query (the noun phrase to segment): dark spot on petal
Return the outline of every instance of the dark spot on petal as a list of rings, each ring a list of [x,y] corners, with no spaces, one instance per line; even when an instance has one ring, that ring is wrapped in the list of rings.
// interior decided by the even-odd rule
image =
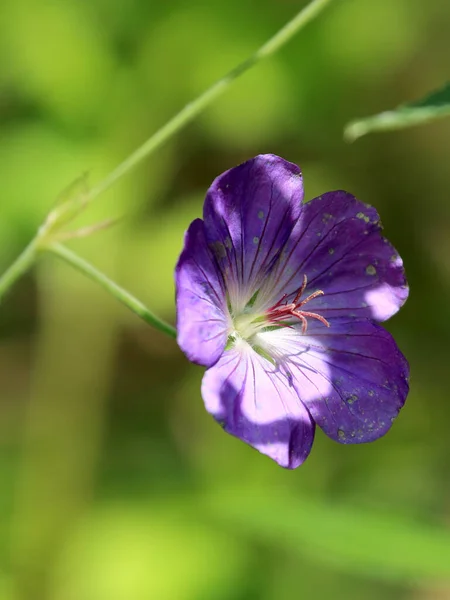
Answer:
[[[211,243],[210,242],[209,246],[215,256],[220,259],[225,258],[227,254],[226,251],[225,247],[223,243],[219,241]]]

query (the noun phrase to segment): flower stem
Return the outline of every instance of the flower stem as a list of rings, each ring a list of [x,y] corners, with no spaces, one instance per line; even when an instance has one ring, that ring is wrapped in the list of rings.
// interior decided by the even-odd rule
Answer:
[[[0,300],[5,293],[31,266],[34,262],[36,256],[37,250],[36,240],[33,240],[24,250],[14,262],[0,278]]]
[[[176,339],[176,329],[172,326],[156,316],[141,302],[102,273],[89,263],[61,244],[54,244],[45,248],[49,251],[58,256],[78,270],[95,281],[112,295],[145,321],[160,331],[172,338]]]
[[[253,54],[233,69],[225,76],[216,82],[195,100],[187,105],[117,167],[104,179],[91,189],[88,195],[88,200],[92,200],[110,187],[119,179],[140,163],[144,159],[176,133],[188,124],[219,96],[240,76],[263,59],[275,53],[284,45],[301,29],[318,15],[332,0],[313,0],[279,31]]]

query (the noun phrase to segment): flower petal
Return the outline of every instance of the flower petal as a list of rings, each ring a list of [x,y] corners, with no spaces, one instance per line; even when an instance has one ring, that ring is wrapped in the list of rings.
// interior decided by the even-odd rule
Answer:
[[[242,310],[263,281],[270,266],[287,240],[300,214],[303,195],[303,188],[300,170],[297,166],[273,155],[260,155],[224,173],[215,179],[207,194],[204,207],[204,217],[207,239],[226,280],[232,307],[238,311]]]
[[[381,226],[378,213],[374,208],[364,204],[345,191],[328,192],[303,206],[301,218],[280,258],[280,262],[271,280],[277,282],[271,296],[278,299],[285,293],[292,297],[302,282],[304,273],[309,278],[304,297],[318,289],[325,293],[308,303],[306,310],[319,313],[328,319],[334,316],[353,316],[383,321],[393,315],[407,299],[408,291],[402,262],[395,249],[381,234]]]
[[[368,320],[338,318],[330,320],[330,329],[317,322],[311,322],[306,336],[302,336],[303,353],[298,351],[289,358],[296,368],[293,372],[294,382],[300,397],[307,407],[315,421],[329,437],[343,443],[356,443],[373,441],[386,433],[403,405],[409,389],[408,383],[409,365],[390,334],[377,324]],[[315,394],[310,393],[315,387]]]
[[[227,432],[239,438],[274,460],[283,467],[292,469],[298,467],[308,457],[314,437],[314,424],[308,412],[300,400],[291,382],[267,360],[258,354],[245,342],[241,342],[240,348],[226,351],[216,365],[211,368],[205,373],[202,384],[202,395],[207,409]]]
[[[204,223],[200,218],[192,222],[185,236],[184,247],[175,270],[177,315],[177,342],[190,361],[209,367],[217,362],[227,343],[228,313],[222,279],[205,239]]]

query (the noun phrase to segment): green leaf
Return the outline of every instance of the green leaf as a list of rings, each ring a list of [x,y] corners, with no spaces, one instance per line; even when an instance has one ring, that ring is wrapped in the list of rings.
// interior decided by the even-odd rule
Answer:
[[[402,105],[394,110],[386,111],[376,115],[350,122],[346,127],[344,131],[344,138],[349,141],[354,141],[362,136],[375,131],[386,131],[405,128],[430,122],[430,121],[450,115],[450,81],[443,88],[416,102]]]
[[[234,489],[232,494],[223,489],[216,497],[208,499],[208,512],[213,511],[215,518],[243,533],[266,543],[274,544],[317,562],[327,563],[336,568],[353,574],[357,573],[380,579],[404,582],[427,580],[450,580],[450,531],[443,526],[433,526],[396,515],[364,510],[348,505],[330,503],[291,494],[267,490],[263,493],[243,489],[239,491]]]

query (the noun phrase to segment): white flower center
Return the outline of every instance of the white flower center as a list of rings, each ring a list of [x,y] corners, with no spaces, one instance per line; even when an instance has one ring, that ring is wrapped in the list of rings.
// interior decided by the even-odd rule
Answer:
[[[269,325],[269,323],[264,315],[260,315],[250,312],[245,312],[240,314],[232,319],[232,325],[228,334],[236,339],[240,338],[249,341],[257,333]]]
[[[292,333],[296,337],[307,334],[308,319],[314,319],[329,327],[329,323],[322,315],[305,310],[304,306],[312,300],[324,294],[322,290],[315,291],[302,300],[302,296],[307,286],[307,278],[304,274],[302,284],[291,301],[287,301],[287,293],[275,304],[267,308],[257,307],[257,299],[259,291],[255,292],[251,299],[244,304],[241,298],[238,311],[229,305],[230,313],[230,323],[228,341],[228,347],[249,346],[272,362],[277,361],[285,354],[278,346],[277,341],[289,339]],[[297,326],[293,331],[293,326],[301,323],[301,332]]]

